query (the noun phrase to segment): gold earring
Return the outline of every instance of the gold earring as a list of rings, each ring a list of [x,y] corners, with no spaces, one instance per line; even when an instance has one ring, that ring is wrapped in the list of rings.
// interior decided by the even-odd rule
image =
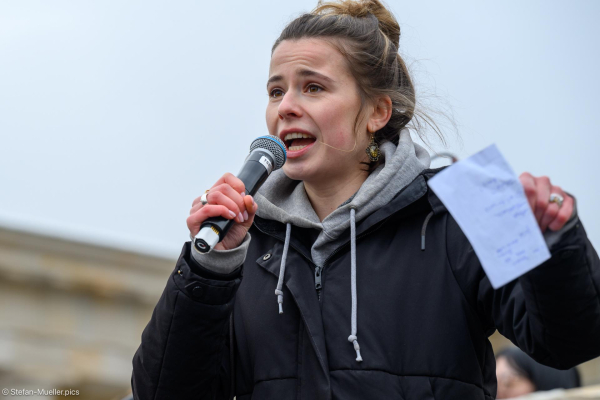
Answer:
[[[373,135],[371,132],[371,140],[369,145],[366,149],[366,153],[367,153],[372,163],[373,162],[377,162],[381,156],[381,152],[378,144],[375,140]]]

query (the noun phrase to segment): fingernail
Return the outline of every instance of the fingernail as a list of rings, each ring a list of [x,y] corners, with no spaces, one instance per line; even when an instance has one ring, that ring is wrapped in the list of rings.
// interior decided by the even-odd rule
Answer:
[[[238,213],[239,222],[244,222],[244,219],[242,214],[240,213]]]
[[[244,214],[244,220],[247,221],[249,217],[247,211],[244,211],[243,216]]]
[[[240,193],[242,197],[245,197],[245,192],[242,192]]]
[[[252,201],[253,205],[255,204],[253,196],[251,196]]]
[[[229,213],[233,219],[234,217],[235,219],[236,215],[235,212],[234,212],[230,210],[229,209]]]

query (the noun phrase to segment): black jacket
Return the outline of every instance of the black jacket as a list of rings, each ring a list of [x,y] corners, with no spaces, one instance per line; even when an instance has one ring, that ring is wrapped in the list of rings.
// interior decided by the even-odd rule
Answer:
[[[551,247],[551,259],[497,291],[493,289],[465,235],[425,182],[439,170],[426,170],[388,204],[356,224],[359,337],[363,362],[359,363],[348,339],[351,312],[349,243],[342,245],[327,262],[322,273],[322,290],[315,291],[315,268],[309,252],[318,232],[293,226],[285,276],[283,314],[279,314],[274,290],[277,283],[286,225],[257,217],[251,229],[252,241],[243,267],[228,276],[217,276],[190,259],[190,246],[187,242],[142,337],[142,342],[133,359],[132,385],[135,399],[228,399],[235,395],[239,399],[406,399],[494,399],[496,394],[495,359],[488,337],[497,329],[537,361],[556,368],[568,368],[600,355],[600,261],[580,222],[563,234],[560,241]],[[426,250],[421,250],[421,229],[426,228]]]

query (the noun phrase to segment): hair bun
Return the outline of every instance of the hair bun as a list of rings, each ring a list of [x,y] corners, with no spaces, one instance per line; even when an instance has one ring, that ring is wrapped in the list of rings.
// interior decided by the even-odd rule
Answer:
[[[378,0],[343,0],[336,2],[325,2],[319,0],[317,7],[312,12],[312,14],[346,15],[357,18],[365,18],[371,15],[375,17],[378,21],[379,28],[396,47],[399,48],[400,30],[400,26],[390,11]]]

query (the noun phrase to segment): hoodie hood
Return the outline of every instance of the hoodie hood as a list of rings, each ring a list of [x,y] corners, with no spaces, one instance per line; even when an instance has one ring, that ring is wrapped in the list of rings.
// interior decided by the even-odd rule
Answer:
[[[292,180],[285,175],[282,169],[273,172],[254,197],[259,206],[257,213],[259,217],[304,228],[317,228],[320,232],[311,249],[311,255],[314,263],[321,267],[340,242],[348,240],[339,236],[350,227],[350,209],[355,210],[355,222],[357,223],[388,203],[422,171],[430,166],[430,157],[426,149],[412,141],[409,130],[405,128],[400,133],[398,146],[386,141],[380,145],[383,161],[381,165],[370,174],[357,192],[322,221],[318,218],[308,198],[302,181]]]

